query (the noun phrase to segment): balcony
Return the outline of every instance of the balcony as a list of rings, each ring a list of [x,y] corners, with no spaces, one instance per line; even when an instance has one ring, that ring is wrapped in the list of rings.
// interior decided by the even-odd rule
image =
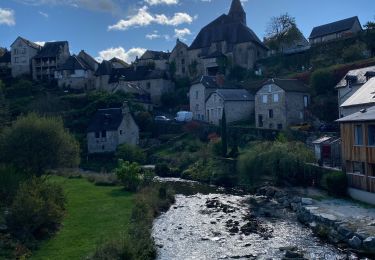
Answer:
[[[361,174],[353,173],[347,173],[348,181],[348,183],[350,187],[362,190],[369,192],[375,193],[375,177],[371,176],[366,176]]]

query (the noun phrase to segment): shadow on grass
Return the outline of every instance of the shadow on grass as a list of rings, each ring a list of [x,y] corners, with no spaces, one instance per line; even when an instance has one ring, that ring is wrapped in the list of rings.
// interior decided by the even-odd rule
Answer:
[[[115,197],[122,197],[131,196],[132,193],[124,190],[125,189],[120,187],[115,189],[114,189],[109,192],[110,196]]]

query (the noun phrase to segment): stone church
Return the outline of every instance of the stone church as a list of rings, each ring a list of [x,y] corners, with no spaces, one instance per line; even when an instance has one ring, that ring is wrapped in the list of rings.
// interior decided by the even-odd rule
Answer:
[[[248,69],[253,69],[256,61],[261,58],[266,57],[268,49],[252,30],[247,26],[246,19],[246,14],[240,0],[232,0],[231,6],[228,14],[224,14],[219,17],[201,29],[201,30],[190,46],[187,45],[178,40],[176,45],[171,53],[169,61],[174,68],[176,76],[183,77],[187,76],[191,78],[195,78],[201,75],[215,75],[218,73],[225,73],[225,69],[231,66],[239,66]]]

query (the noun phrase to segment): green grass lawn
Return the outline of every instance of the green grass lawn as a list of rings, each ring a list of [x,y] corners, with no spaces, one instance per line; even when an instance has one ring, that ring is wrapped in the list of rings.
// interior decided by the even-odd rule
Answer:
[[[96,186],[85,179],[70,179],[54,176],[49,180],[63,185],[67,198],[67,213],[60,231],[54,237],[42,243],[40,249],[34,252],[32,259],[81,259],[93,252],[98,244],[104,240],[114,238],[127,230],[133,203],[132,198],[132,194],[123,191],[121,187],[108,187]]]

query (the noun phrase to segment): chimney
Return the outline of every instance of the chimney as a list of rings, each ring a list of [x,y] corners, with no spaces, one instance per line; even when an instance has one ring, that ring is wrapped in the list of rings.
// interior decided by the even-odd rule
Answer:
[[[220,73],[216,74],[216,84],[221,87],[224,86],[225,80],[225,76],[222,74],[218,74]]]
[[[124,101],[122,107],[122,114],[124,115],[130,113],[130,111],[129,106],[127,101]]]

